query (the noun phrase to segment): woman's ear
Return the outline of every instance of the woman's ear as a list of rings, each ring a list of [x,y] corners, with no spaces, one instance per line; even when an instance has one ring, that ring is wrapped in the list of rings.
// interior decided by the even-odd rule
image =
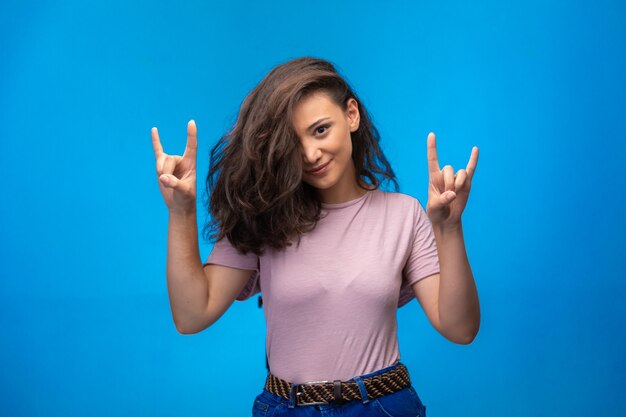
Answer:
[[[347,105],[347,114],[349,122],[350,130],[352,132],[358,130],[360,121],[360,114],[358,108],[358,102],[353,98],[349,98]]]

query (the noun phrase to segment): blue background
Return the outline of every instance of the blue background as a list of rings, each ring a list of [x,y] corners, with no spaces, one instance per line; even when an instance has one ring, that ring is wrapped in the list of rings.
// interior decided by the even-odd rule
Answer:
[[[149,128],[158,126],[166,153],[183,154],[188,120],[195,119],[198,127],[198,198],[203,195],[209,149],[234,121],[241,101],[272,67],[295,57],[309,55],[331,60],[354,87],[383,135],[382,145],[400,179],[401,190],[427,204],[426,136],[430,130],[437,134],[440,164],[464,169],[474,145],[481,152],[463,222],[468,255],[480,294],[482,318],[480,333],[471,345],[454,345],[435,331],[415,300],[398,311],[400,351],[430,416],[611,416],[621,414],[626,406],[624,375],[625,262],[624,249],[626,106],[626,7],[620,1],[414,2],[187,2],[183,3],[108,1],[19,2],[3,0],[0,4],[0,245],[0,329],[0,414],[15,416],[151,416],[250,415],[252,400],[261,390],[265,379],[264,320],[255,298],[234,304],[215,325],[194,336],[178,335],[172,320],[166,284],[167,210],[158,188]],[[210,244],[200,241],[202,260],[210,254]]]

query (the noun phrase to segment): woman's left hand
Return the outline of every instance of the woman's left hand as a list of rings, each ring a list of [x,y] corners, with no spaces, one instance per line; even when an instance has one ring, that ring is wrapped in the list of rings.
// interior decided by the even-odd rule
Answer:
[[[466,169],[461,169],[455,174],[452,166],[447,165],[440,171],[437,154],[435,134],[431,132],[427,139],[427,153],[429,176],[429,188],[426,212],[434,227],[457,227],[461,225],[461,215],[467,203],[471,186],[471,182],[478,160],[478,147],[474,146]]]

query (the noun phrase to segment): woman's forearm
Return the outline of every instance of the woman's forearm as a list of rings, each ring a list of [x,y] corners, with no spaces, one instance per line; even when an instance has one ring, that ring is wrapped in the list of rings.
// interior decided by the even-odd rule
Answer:
[[[177,213],[170,211],[169,218],[166,274],[169,297],[173,317],[177,330],[181,333],[190,333],[203,318],[203,314],[206,312],[208,303],[208,285],[199,255],[196,213],[194,208],[193,212]]]
[[[443,227],[434,225],[433,229],[436,241],[440,266],[440,280],[438,305],[440,323],[446,337],[458,343],[468,344],[474,339],[478,332],[480,324],[480,309],[477,291],[471,268],[467,256],[461,222],[457,225]]]

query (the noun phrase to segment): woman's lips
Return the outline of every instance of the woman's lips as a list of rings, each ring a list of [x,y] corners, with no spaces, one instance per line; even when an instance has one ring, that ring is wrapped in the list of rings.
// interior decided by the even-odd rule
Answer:
[[[312,175],[321,175],[325,173],[329,164],[332,161],[328,161],[328,162],[322,165],[319,169],[315,170],[310,170],[306,172]]]

